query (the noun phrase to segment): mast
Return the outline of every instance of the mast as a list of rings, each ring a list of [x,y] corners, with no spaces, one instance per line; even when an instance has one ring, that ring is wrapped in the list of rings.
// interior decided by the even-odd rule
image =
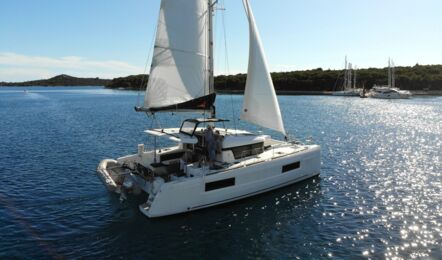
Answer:
[[[388,86],[390,86],[391,88],[392,84],[392,80],[391,65],[391,61],[389,57],[388,62]]]
[[[391,78],[392,86],[394,89],[395,85],[395,65],[392,59],[391,62],[391,67],[392,65],[391,72]]]
[[[349,63],[348,70],[348,77],[346,89],[350,89],[352,86],[352,63]]]
[[[356,84],[357,74],[357,70],[356,72],[357,68],[355,65],[354,70],[354,77],[353,84],[353,88],[356,89]]]
[[[209,89],[210,93],[214,93],[214,66],[213,39],[213,15],[214,7],[216,4],[218,0],[212,1],[214,0],[208,0],[208,14],[209,46],[209,59],[208,57],[209,63],[209,81],[208,79],[209,85]],[[214,118],[216,117],[216,113],[215,108],[216,107],[212,106],[211,111],[211,117]]]
[[[345,63],[344,78],[343,89],[341,90],[345,90],[347,87],[347,82],[348,78],[347,77],[348,72],[347,69],[347,56],[345,56]]]

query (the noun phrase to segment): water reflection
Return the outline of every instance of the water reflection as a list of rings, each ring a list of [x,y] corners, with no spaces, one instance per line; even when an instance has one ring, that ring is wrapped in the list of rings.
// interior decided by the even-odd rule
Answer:
[[[321,193],[320,178],[313,178],[297,184],[275,191],[251,198],[208,209],[157,219],[148,219],[137,210],[137,203],[143,203],[142,199],[138,201],[129,200],[126,205],[121,205],[115,198],[112,203],[114,208],[111,220],[99,230],[90,236],[111,239],[106,241],[100,241],[100,245],[104,246],[98,255],[123,256],[128,254],[134,257],[143,256],[170,257],[171,252],[180,252],[180,257],[201,257],[206,258],[213,255],[234,256],[255,256],[281,257],[287,254],[281,254],[281,243],[274,243],[275,239],[293,239],[294,243],[289,246],[290,254],[297,255],[296,249],[302,242],[302,234],[309,230],[298,230],[296,226],[303,223],[307,226],[314,225],[309,219],[321,199]],[[146,243],[133,243],[133,241],[146,241]],[[269,245],[262,248],[262,244]],[[76,241],[70,241],[74,245]],[[70,253],[65,251],[65,255]]]
[[[5,93],[3,88],[0,92],[0,173],[2,188],[0,206],[0,258],[35,256],[45,257],[136,258],[182,256],[204,258],[215,256],[227,258],[291,258],[314,259],[330,257],[341,258],[427,258],[442,259],[442,162],[442,97],[436,97],[394,101],[329,97],[279,97],[287,130],[301,139],[313,136],[314,141],[322,146],[321,177],[273,192],[223,206],[162,219],[147,219],[138,210],[138,205],[144,200],[134,198],[125,204],[120,204],[118,198],[107,192],[96,175],[95,168],[99,160],[136,152],[136,144],[148,141],[142,131],[150,126],[143,115],[132,112],[138,94],[117,93],[105,95],[84,92],[72,94],[62,89],[35,93],[48,99],[24,98],[24,93]],[[218,96],[217,109],[220,117],[230,118],[232,107],[241,108],[242,96]],[[175,126],[182,118],[168,115],[161,118],[164,126]],[[242,128],[257,129],[240,120],[237,125]],[[276,134],[263,129],[266,134]]]

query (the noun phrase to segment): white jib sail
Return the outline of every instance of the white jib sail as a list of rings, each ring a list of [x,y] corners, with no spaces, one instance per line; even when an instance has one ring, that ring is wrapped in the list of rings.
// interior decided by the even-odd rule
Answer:
[[[144,105],[145,108],[158,108],[177,104],[210,94],[209,91],[209,55],[208,0],[162,0],[158,22],[156,36],[154,51],[149,79],[146,90]]]
[[[241,115],[241,119],[242,119],[255,124],[278,131],[286,135],[277,98],[271,77],[267,67],[267,64],[253,14],[248,0],[243,0],[243,2],[249,23],[249,31],[250,37],[248,73],[246,83],[243,105],[243,109]]]

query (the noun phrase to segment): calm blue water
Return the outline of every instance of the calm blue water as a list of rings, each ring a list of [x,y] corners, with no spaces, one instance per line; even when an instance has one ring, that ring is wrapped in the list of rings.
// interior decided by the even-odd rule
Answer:
[[[321,176],[280,190],[219,207],[160,219],[148,219],[139,212],[137,206],[144,198],[133,198],[122,205],[117,198],[107,192],[94,171],[100,160],[136,152],[137,144],[149,141],[142,131],[150,126],[150,122],[145,115],[132,111],[138,97],[137,92],[104,90],[100,88],[28,88],[28,93],[24,93],[23,88],[0,88],[0,258],[73,258],[79,257],[110,258],[183,257],[206,258],[323,258],[332,257],[348,259],[361,258],[442,258],[442,97],[417,97],[410,100],[382,100],[321,96],[281,96],[280,102],[286,128],[300,139],[311,139],[322,146],[322,161]],[[232,109],[239,112],[242,96],[218,96],[217,109],[220,117],[232,118]],[[177,116],[163,115],[160,119],[164,126],[176,126],[180,120]],[[237,122],[243,127],[247,123]]]

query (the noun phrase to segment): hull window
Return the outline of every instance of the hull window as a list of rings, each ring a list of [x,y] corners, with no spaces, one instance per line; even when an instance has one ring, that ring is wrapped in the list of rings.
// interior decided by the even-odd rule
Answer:
[[[296,169],[300,168],[300,163],[299,161],[297,162],[285,165],[282,168],[282,173]]]
[[[236,185],[235,184],[235,178],[228,178],[230,179],[218,180],[220,181],[209,182],[205,184],[205,192],[210,191],[227,187]]]

